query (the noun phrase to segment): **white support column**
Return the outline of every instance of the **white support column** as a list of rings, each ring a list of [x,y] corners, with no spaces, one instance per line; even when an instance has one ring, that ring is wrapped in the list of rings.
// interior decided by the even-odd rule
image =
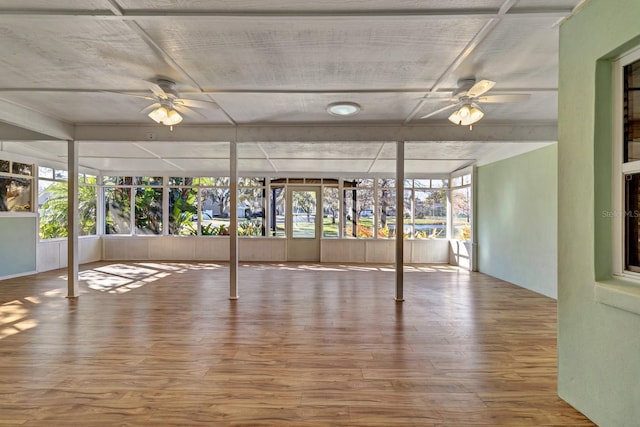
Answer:
[[[271,232],[271,223],[272,219],[271,208],[272,204],[271,185],[270,186],[271,178],[269,177],[263,177],[264,181],[264,187],[263,210],[263,226],[265,230],[265,237],[272,237]]]
[[[99,173],[96,178],[97,205],[96,210],[96,234],[99,236],[103,236],[105,233],[105,219],[106,215],[105,202],[103,182],[103,177],[102,173]]]
[[[163,196],[162,201],[162,225],[163,223],[162,232],[163,236],[169,235],[170,220],[169,199],[170,192],[169,183],[169,178],[166,174],[162,178],[162,192]]]
[[[396,284],[396,294],[395,299],[398,303],[404,301],[403,292],[404,240],[403,237],[404,226],[403,222],[404,206],[404,141],[397,141],[396,144],[396,229],[395,266],[396,274],[395,278]]]
[[[454,227],[453,218],[452,189],[452,185],[453,179],[451,175],[449,175],[448,186],[446,193],[446,197],[447,201],[446,206],[446,239],[450,242],[454,236],[453,231]]]
[[[477,207],[478,202],[476,197],[477,191],[477,166],[472,166],[471,174],[470,201],[469,200],[470,206],[471,244],[470,255],[471,259],[470,266],[470,271],[478,271],[477,258],[478,245],[477,238],[477,227],[476,214],[478,206]]]
[[[234,300],[238,300],[238,243],[237,220],[237,196],[238,176],[237,165],[238,167],[237,150],[237,141],[230,141],[230,172],[229,176],[230,194],[230,223],[229,227],[230,251],[229,261],[230,269],[230,278],[229,299]]]
[[[67,273],[68,277],[67,290],[67,298],[75,298],[79,296],[78,282],[79,274],[78,243],[79,245],[79,232],[78,197],[78,149],[79,145],[78,141],[70,140],[68,142],[68,240]]]
[[[379,219],[381,215],[380,211],[379,200],[378,177],[374,177],[374,182],[373,188],[374,194],[373,218],[373,238],[378,240]]]
[[[343,178],[340,177],[338,181],[339,196],[338,199],[338,211],[339,219],[338,236],[341,240],[344,236],[345,219],[344,204],[344,193]]]

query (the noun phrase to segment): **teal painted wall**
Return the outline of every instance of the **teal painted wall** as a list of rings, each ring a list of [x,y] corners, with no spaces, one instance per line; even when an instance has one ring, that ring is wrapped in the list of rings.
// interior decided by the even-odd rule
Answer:
[[[557,298],[557,147],[556,144],[478,168],[477,175],[477,219],[478,265],[479,271],[553,298]]]
[[[35,272],[36,268],[36,246],[37,242],[36,229],[36,216],[28,217],[0,217],[0,278],[5,277]]]
[[[558,178],[558,333],[559,369],[558,386],[560,396],[601,426],[637,426],[640,418],[640,315],[599,303],[595,299],[596,280],[611,277],[611,221],[600,213],[611,208],[611,86],[610,59],[640,44],[640,0],[590,0],[576,15],[561,25],[560,34]]]

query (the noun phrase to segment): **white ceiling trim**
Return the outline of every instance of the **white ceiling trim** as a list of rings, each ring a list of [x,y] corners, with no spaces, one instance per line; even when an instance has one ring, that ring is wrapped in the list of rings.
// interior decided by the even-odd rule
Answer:
[[[485,122],[475,126],[472,131],[465,127],[448,124],[436,124],[413,126],[403,126],[365,125],[359,124],[336,126],[311,125],[271,126],[176,126],[171,132],[167,127],[130,125],[76,125],[75,139],[82,142],[98,141],[103,142],[181,141],[190,142],[224,141],[247,142],[334,142],[367,141],[387,142],[402,141],[433,141],[442,142],[451,141],[526,142],[557,142],[557,127],[555,123],[493,124]]]

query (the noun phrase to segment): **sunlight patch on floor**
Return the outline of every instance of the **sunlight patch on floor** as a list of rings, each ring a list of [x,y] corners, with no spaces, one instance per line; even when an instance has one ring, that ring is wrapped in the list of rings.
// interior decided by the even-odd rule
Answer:
[[[223,267],[218,264],[163,263],[157,262],[140,262],[131,264],[117,263],[99,266],[92,269],[85,270],[79,273],[79,280],[83,281],[89,289],[110,294],[122,294],[142,287],[168,277],[174,274],[181,274],[193,270],[215,270]]]
[[[5,303],[0,306],[0,340],[7,337],[32,328],[37,326],[37,321],[33,319],[28,318],[29,314],[29,309],[21,300],[14,300],[9,302]]]

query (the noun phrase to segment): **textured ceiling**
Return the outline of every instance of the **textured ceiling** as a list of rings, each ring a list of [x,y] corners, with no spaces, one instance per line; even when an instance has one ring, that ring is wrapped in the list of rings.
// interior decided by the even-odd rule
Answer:
[[[394,172],[393,144],[378,136],[373,126],[421,128],[420,149],[407,145],[407,171],[443,174],[475,162],[480,164],[554,142],[529,138],[532,126],[555,124],[557,116],[558,24],[580,0],[395,0],[302,2],[291,0],[266,1],[130,0],[3,0],[0,9],[0,122],[57,139],[74,139],[74,131],[92,126],[129,133],[116,141],[81,142],[81,166],[106,171],[133,169],[163,172],[214,170],[227,167],[228,150],[221,156],[219,143],[203,142],[219,128],[270,127],[274,131],[264,143],[248,142],[239,146],[241,171],[260,173],[336,173],[345,170],[360,174]],[[512,140],[456,141],[459,130],[446,120],[451,110],[420,118],[445,106],[461,78],[489,79],[498,82],[488,94],[527,94],[530,98],[518,103],[482,105],[486,117],[474,127],[491,133],[491,126],[513,125]],[[141,111],[151,103],[148,83],[160,77],[172,79],[183,98],[212,102],[214,108],[198,109],[179,125],[199,135],[193,140],[175,131],[175,142],[145,141],[152,132],[164,132]],[[14,138],[14,128],[0,127],[1,150],[6,153],[42,158],[50,162],[65,161],[65,144]],[[326,113],[328,103],[346,101],[359,103],[363,109],[354,117],[334,117]],[[330,136],[346,125],[358,129],[359,141],[371,139],[366,145],[309,131],[305,127],[321,127]],[[450,126],[452,137],[430,139],[430,126]],[[278,126],[287,137],[277,141]],[[325,143],[312,144],[312,137]]]

